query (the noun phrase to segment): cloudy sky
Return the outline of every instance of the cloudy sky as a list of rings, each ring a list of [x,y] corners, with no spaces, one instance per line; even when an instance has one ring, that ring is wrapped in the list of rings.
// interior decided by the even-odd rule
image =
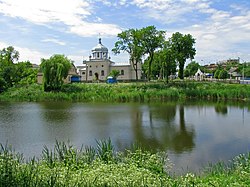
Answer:
[[[117,40],[117,34],[129,28],[140,28],[153,25],[159,30],[165,30],[169,38],[173,32],[180,32],[184,34],[190,33],[196,40],[195,46],[197,53],[195,60],[201,64],[205,64],[231,58],[236,58],[240,57],[241,61],[250,61],[250,0],[116,0],[118,1],[110,0],[0,0],[0,49],[4,48],[11,45],[20,52],[20,60],[29,60],[33,63],[39,64],[41,58],[48,58],[54,54],[64,54],[74,61],[76,65],[80,65],[83,59],[88,59],[92,48],[97,44],[99,35],[102,37],[102,43],[111,50]],[[111,59],[116,62],[124,62],[128,61],[127,55],[123,54],[116,56],[110,52]]]

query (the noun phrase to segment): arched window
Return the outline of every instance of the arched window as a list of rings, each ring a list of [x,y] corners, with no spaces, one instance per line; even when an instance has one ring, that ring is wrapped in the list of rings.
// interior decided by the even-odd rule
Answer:
[[[124,70],[121,70],[121,75],[124,75]]]
[[[92,71],[90,69],[89,74],[89,76],[92,76]]]
[[[104,70],[101,71],[101,76],[104,76]]]

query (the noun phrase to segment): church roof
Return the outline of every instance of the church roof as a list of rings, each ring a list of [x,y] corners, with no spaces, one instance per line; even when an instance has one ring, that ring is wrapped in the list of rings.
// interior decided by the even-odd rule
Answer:
[[[104,46],[101,42],[101,38],[99,38],[99,43],[97,45],[97,47],[96,45],[93,49],[92,47],[92,52],[98,51],[101,52],[108,52],[108,48]]]

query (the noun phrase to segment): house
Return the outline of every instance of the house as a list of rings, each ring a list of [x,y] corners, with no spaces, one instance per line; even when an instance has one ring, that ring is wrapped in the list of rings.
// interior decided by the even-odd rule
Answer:
[[[118,81],[127,81],[136,80],[136,73],[131,63],[116,63],[110,60],[109,53],[107,46],[106,48],[102,43],[101,38],[99,38],[99,42],[91,51],[92,55],[90,56],[88,61],[83,61],[83,66],[79,66],[78,70],[81,77],[81,81],[85,82],[98,81],[105,81],[112,70],[117,70],[121,73],[120,74],[117,78]],[[137,70],[138,79],[141,79],[142,74],[141,69],[141,64],[138,64],[138,72]]]

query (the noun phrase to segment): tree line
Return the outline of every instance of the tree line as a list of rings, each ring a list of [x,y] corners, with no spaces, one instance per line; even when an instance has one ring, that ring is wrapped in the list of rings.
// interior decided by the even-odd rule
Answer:
[[[136,73],[136,79],[138,79],[137,71],[138,72],[139,63],[142,63],[142,69],[144,73],[148,80],[155,78],[153,73],[156,68],[160,70],[158,77],[165,78],[168,80],[169,75],[175,75],[177,70],[177,66],[179,66],[179,70],[178,75],[180,79],[184,79],[184,69],[185,63],[187,59],[193,59],[196,53],[196,49],[194,48],[195,40],[190,34],[182,34],[178,32],[172,34],[170,38],[166,39],[166,32],[162,30],[157,30],[155,26],[150,26],[140,29],[129,29],[122,32],[118,34],[118,40],[115,44],[115,47],[111,50],[116,54],[123,52],[127,52],[129,55],[129,60],[133,67]],[[143,64],[142,60],[145,56],[147,57]]]
[[[184,66],[187,59],[193,59],[196,52],[195,47],[194,49],[195,39],[190,34],[184,35],[178,32],[174,33],[170,38],[166,39],[166,32],[161,30],[157,30],[155,26],[150,26],[140,29],[129,29],[117,34],[118,40],[112,50],[116,55],[122,52],[127,52],[129,55],[129,60],[133,67],[136,73],[136,79],[138,80],[139,63],[142,64],[142,69],[147,79],[149,80],[153,78],[152,73],[157,65],[160,69],[160,77],[166,78],[176,73],[177,66],[179,66],[179,76],[182,80],[184,77]],[[19,52],[15,50],[12,46],[0,50],[0,91],[4,91],[10,87],[26,84],[26,85],[34,83],[37,81],[37,69],[33,69],[32,65],[29,61],[23,62],[18,62],[19,56]],[[47,59],[41,59],[40,69],[43,74],[43,85],[44,91],[55,91],[60,90],[63,84],[63,79],[66,78],[73,62],[63,55],[54,55]],[[147,57],[143,64],[143,57]]]
[[[19,58],[19,52],[14,49],[14,47],[10,46],[1,50],[0,51],[0,92],[1,92],[11,87],[16,86],[33,84],[33,83],[37,82],[37,70],[36,70],[32,68],[32,64],[28,61],[21,62],[15,63],[13,62],[17,62]]]

